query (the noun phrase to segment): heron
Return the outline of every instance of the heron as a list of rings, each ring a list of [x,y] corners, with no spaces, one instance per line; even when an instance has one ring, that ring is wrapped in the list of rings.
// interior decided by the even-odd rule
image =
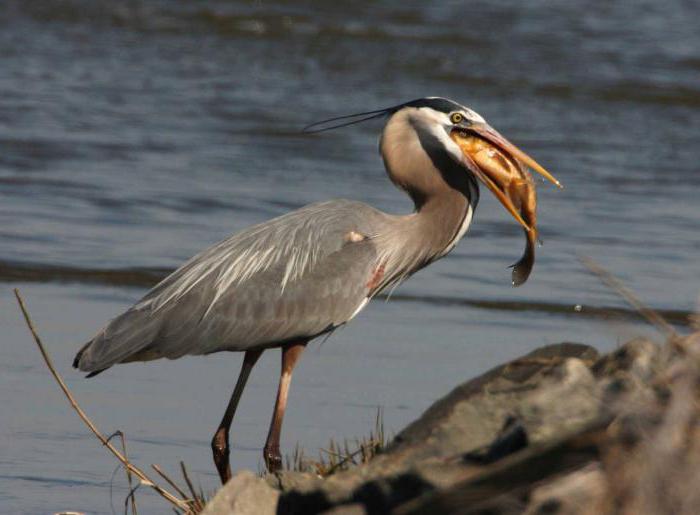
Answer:
[[[534,257],[531,245],[537,235],[534,225],[534,191],[527,167],[560,185],[544,168],[491,127],[484,118],[471,109],[444,97],[426,97],[386,108],[328,119],[308,126],[304,132],[315,133],[381,118],[386,119],[378,146],[389,179],[412,199],[415,209],[409,214],[388,214],[359,201],[340,199],[312,204],[241,231],[200,252],[150,290],[130,308],[106,324],[76,355],[72,365],[92,377],[116,364],[228,351],[244,352],[242,364],[227,407],[211,441],[214,463],[223,484],[231,477],[229,433],[236,410],[250,373],[264,350],[281,348],[281,368],[274,410],[263,450],[264,465],[271,474],[281,468],[280,437],[293,371],[308,342],[349,322],[381,291],[394,286],[451,251],[467,231],[479,199],[479,181],[485,184],[523,227],[528,237],[528,249],[513,269],[513,285],[521,284],[529,275]]]

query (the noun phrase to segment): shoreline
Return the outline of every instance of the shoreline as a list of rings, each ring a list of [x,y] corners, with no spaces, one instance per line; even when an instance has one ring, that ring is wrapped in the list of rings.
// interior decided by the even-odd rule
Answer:
[[[284,472],[260,477],[247,470],[238,473],[207,502],[204,515],[271,513],[360,515],[378,513],[417,514],[426,513],[471,514],[560,513],[565,514],[664,513],[650,508],[651,503],[682,502],[700,510],[700,500],[689,483],[673,492],[664,491],[662,470],[680,480],[679,473],[700,473],[700,405],[694,385],[700,384],[700,362],[687,357],[700,355],[700,332],[661,345],[639,337],[602,356],[592,346],[569,343],[546,345],[457,386],[398,434],[383,451],[365,463],[323,478],[313,472]],[[672,440],[670,434],[681,431],[693,437]],[[649,481],[658,483],[658,492],[647,491]]]

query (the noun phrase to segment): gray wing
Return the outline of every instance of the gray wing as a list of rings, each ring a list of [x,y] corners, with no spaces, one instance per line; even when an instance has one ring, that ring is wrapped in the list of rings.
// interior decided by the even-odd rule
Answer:
[[[154,359],[160,357],[175,358],[188,354],[204,354],[225,350],[244,350],[274,345],[289,340],[314,337],[348,321],[364,306],[370,293],[372,276],[377,268],[377,251],[371,237],[380,229],[386,215],[365,204],[342,199],[308,206],[238,233],[195,256],[156,286],[128,311],[111,321],[78,353],[74,365],[84,371],[99,371],[119,362]]]

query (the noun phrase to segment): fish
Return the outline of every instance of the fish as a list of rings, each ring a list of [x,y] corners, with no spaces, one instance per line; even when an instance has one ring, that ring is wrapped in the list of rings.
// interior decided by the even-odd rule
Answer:
[[[450,137],[471,160],[473,164],[481,172],[476,175],[492,192],[523,228],[526,239],[525,249],[520,259],[512,265],[511,281],[514,287],[522,285],[529,278],[535,262],[535,248],[539,240],[537,225],[537,194],[534,180],[525,163],[511,154],[510,147],[515,147],[506,141],[507,145],[501,145],[496,137],[493,142],[486,139],[490,134],[485,131],[484,135],[467,130],[460,129],[451,131]]]

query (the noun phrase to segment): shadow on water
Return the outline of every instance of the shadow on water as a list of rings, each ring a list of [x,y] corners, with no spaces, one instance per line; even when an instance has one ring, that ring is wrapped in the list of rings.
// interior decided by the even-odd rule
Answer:
[[[118,269],[91,269],[42,264],[25,264],[0,261],[0,282],[11,283],[46,282],[107,285],[128,288],[150,288],[174,270],[171,269],[138,267]],[[533,312],[550,315],[607,320],[642,321],[646,319],[636,310],[613,306],[573,305],[567,303],[547,302],[528,300],[517,301],[495,300],[428,295],[422,296],[398,293],[394,294],[382,293],[376,298],[396,302],[422,303],[436,306],[467,307],[496,311],[521,312]],[[669,323],[679,326],[688,326],[694,313],[685,310],[669,309],[655,309]]]

